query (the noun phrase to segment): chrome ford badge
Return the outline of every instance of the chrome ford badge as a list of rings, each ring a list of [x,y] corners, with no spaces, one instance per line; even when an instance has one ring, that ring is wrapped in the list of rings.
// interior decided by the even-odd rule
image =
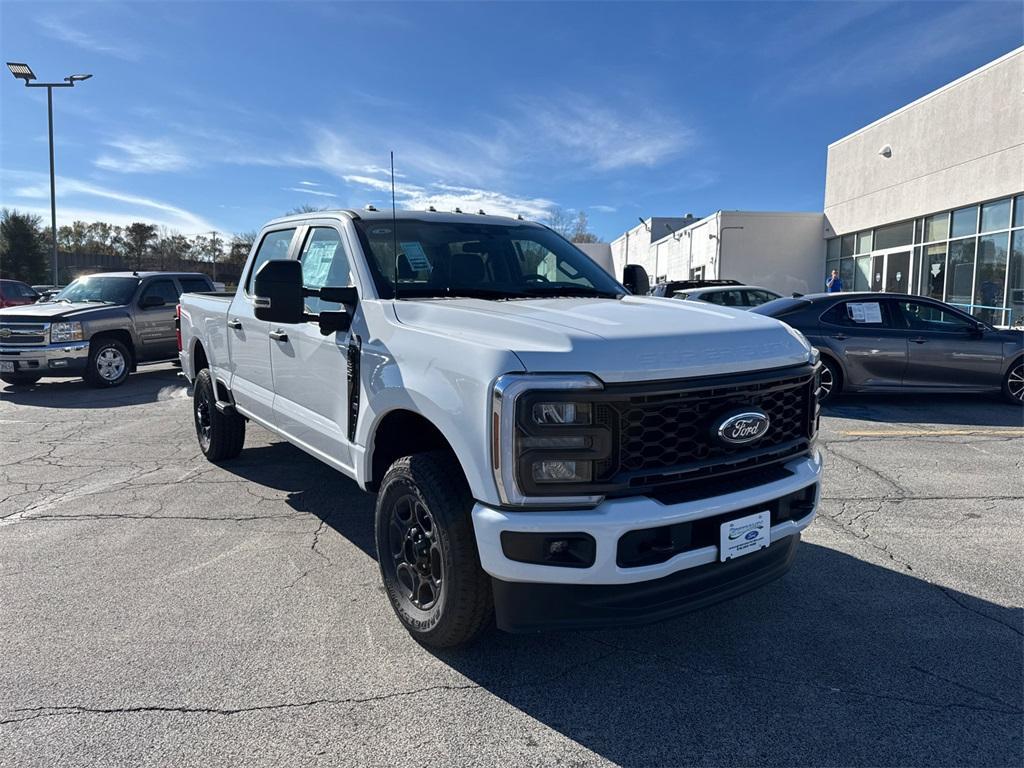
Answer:
[[[742,412],[729,414],[718,424],[715,433],[718,439],[725,444],[738,445],[750,443],[763,437],[768,431],[770,424],[770,418],[761,410],[748,410]]]

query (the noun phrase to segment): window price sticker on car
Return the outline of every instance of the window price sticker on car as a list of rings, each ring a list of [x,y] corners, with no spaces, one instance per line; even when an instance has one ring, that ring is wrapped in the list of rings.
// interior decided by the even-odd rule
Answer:
[[[720,544],[719,555],[722,562],[755,552],[770,545],[770,511],[764,511],[723,523],[720,530]]]

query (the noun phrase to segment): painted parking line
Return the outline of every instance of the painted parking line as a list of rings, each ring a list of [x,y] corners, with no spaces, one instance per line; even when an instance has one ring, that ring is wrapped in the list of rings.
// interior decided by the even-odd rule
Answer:
[[[920,429],[912,430],[842,430],[837,433],[844,436],[865,437],[924,437],[947,436],[995,436],[1024,437],[1024,429],[1010,428],[994,428],[992,429],[949,429],[927,430]]]

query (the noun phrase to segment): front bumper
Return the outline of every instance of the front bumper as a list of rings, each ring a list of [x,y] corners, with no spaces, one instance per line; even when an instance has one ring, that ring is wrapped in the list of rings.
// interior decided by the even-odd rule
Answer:
[[[0,362],[13,362],[14,372],[53,377],[66,376],[79,376],[86,369],[89,355],[89,341],[54,343],[43,346],[18,346],[12,345],[0,346]]]
[[[493,579],[499,625],[510,630],[557,626],[576,626],[649,620],[714,602],[753,588],[785,572],[794,555],[800,532],[812,522],[817,510],[822,467],[818,452],[785,463],[786,477],[743,490],[669,505],[645,496],[610,499],[588,510],[512,511],[475,504],[472,517],[482,567]],[[770,526],[770,547],[726,563],[719,562],[718,544],[692,547],[656,564],[625,567],[619,563],[620,541],[628,532],[658,528],[736,513],[738,518],[809,488],[814,491],[810,511],[798,519],[782,520]],[[504,531],[543,534],[571,533],[588,535],[594,539],[594,563],[586,568],[523,562],[506,557],[501,536]],[[609,613],[600,609],[603,604],[610,605]]]

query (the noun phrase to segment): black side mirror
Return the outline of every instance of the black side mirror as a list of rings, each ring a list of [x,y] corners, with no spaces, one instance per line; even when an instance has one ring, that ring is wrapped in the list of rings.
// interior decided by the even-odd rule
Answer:
[[[164,298],[158,295],[149,295],[142,297],[139,304],[141,308],[151,308],[165,306],[166,302]]]
[[[986,333],[987,327],[983,323],[979,322],[975,322],[969,330],[969,334],[973,337],[981,337]]]
[[[286,324],[296,324],[304,321],[303,280],[301,263],[294,260],[285,259],[267,261],[257,271],[254,280],[254,313],[256,318],[263,321]]]
[[[309,293],[314,293],[322,301],[344,305],[341,311],[322,310],[318,316],[320,332],[325,336],[338,331],[343,332],[347,331],[351,325],[352,318],[359,301],[358,290],[355,286],[324,286],[317,290],[310,289]]]
[[[623,285],[634,295],[647,295],[650,291],[650,284],[649,277],[644,268],[640,265],[633,264],[624,266],[623,273]]]

